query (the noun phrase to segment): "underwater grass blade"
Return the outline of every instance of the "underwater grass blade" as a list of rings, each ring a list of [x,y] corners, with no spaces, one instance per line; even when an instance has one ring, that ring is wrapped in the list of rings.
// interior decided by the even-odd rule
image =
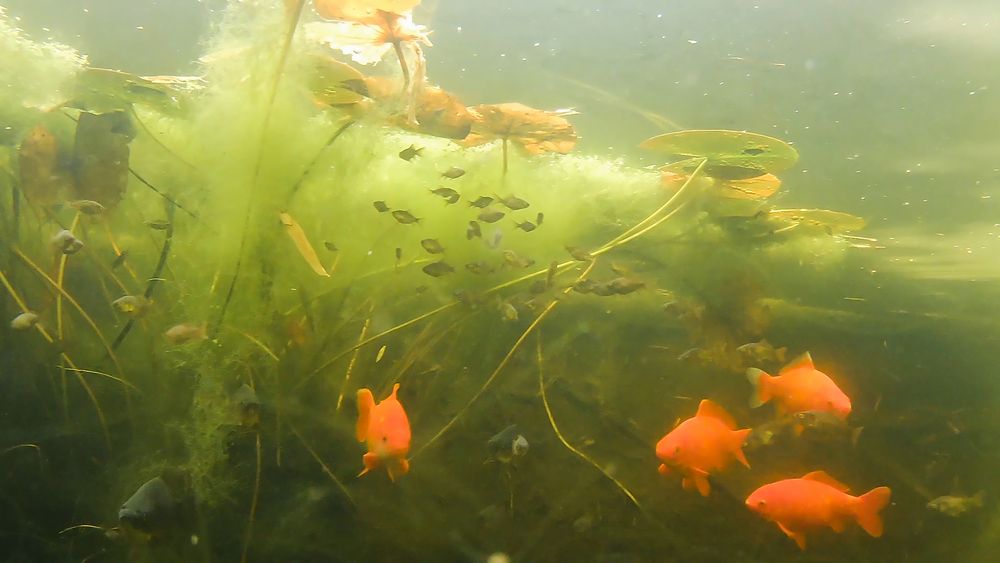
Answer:
[[[176,207],[193,218],[197,219],[198,215],[194,212],[181,205],[179,202],[160,190],[130,167],[129,168],[129,172],[144,185],[158,195],[168,203]]]
[[[147,301],[151,300],[153,294],[156,286],[161,279],[161,276],[165,267],[171,246],[174,232],[174,211],[175,207],[171,202],[166,202],[167,225],[165,231],[165,237],[157,263],[152,276],[150,277],[143,295]],[[136,317],[132,317],[125,324],[115,339],[111,346],[112,350],[117,349],[131,331],[136,321]]]
[[[210,333],[216,333],[223,323],[234,293],[240,275],[253,213],[263,159],[263,150],[266,137],[272,118],[272,111],[292,43],[306,0],[292,0],[286,6],[286,14],[288,22],[275,70],[269,87],[268,95],[264,109],[264,117],[261,124],[249,194],[247,198],[246,209],[234,272],[225,296],[215,327]]]
[[[93,319],[79,303],[79,302],[63,289],[34,262],[17,247],[12,247],[12,251],[31,269],[54,288],[74,307],[84,320],[94,331],[108,355],[114,364],[120,375],[124,378],[124,372],[118,359],[103,333]]]
[[[260,432],[258,430],[255,441],[256,463],[254,485],[247,525],[246,527],[241,557],[241,563],[246,562],[250,544],[252,540],[252,535],[256,511],[258,505],[261,480],[262,458],[262,452]]]
[[[297,181],[293,185],[290,191],[289,200],[294,196],[315,166],[324,152],[349,128],[357,122],[352,119],[347,119],[334,133],[304,169]]]
[[[617,486],[621,491],[639,510],[643,509],[634,494],[621,482],[591,458],[568,442],[559,429],[554,418],[550,405],[547,399],[546,388],[544,383],[543,360],[540,332],[537,336],[536,354],[539,390],[549,423],[558,439],[566,448],[596,469]]]
[[[63,304],[62,293],[56,295],[56,315],[57,337],[60,341],[64,339],[63,322]],[[65,270],[69,255],[65,253],[61,253],[58,268],[56,281],[59,288],[63,288]],[[82,213],[78,211],[75,215],[70,227],[68,230],[73,233],[78,227]]]
[[[348,365],[345,374],[338,396],[335,410],[339,412],[341,408],[344,396],[349,383],[352,372],[360,352],[360,346],[355,349]],[[358,338],[359,343],[364,340],[371,323],[371,310],[369,310],[369,315],[365,320]]]
[[[305,440],[294,425],[288,424],[290,430],[296,437],[307,451],[321,467],[322,471],[327,475],[353,507],[358,507],[353,499],[345,486],[335,475],[323,461],[315,451]]]
[[[192,164],[181,156],[175,151],[171,149],[150,130],[138,115],[133,104],[129,104],[128,109],[134,120],[147,135],[151,139],[167,153],[194,172],[198,172],[198,169]]]

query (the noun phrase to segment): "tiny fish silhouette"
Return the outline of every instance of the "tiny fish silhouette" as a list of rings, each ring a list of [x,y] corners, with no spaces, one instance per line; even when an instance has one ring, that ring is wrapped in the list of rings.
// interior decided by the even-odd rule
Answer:
[[[378,200],[380,201],[374,201],[373,204],[374,207],[378,212],[383,213],[389,211],[390,208],[385,201]]]
[[[402,160],[410,161],[414,158],[421,155],[424,149],[411,144],[410,146],[400,151],[399,156]]]
[[[467,228],[466,235],[467,239],[470,240],[473,238],[481,238],[482,234],[481,229],[479,225],[476,221],[469,221],[469,227]]]
[[[454,268],[445,262],[444,261],[440,261],[425,265],[422,269],[423,272],[433,277],[440,277],[454,272]]]
[[[475,201],[469,202],[469,206],[479,208],[485,208],[493,202],[493,198],[488,196],[480,196]]]
[[[478,215],[478,219],[486,223],[494,223],[498,221],[504,217],[506,213],[493,209],[486,209]]]
[[[456,179],[464,175],[466,173],[463,169],[455,167],[451,167],[440,175],[443,177],[450,179]]]
[[[421,245],[428,253],[433,254],[440,254],[444,252],[444,248],[437,239],[428,238],[420,241]]]
[[[504,197],[494,194],[495,199],[511,210],[519,210],[527,208],[530,204],[526,201],[513,195]]]
[[[413,215],[409,212],[404,210],[394,210],[391,214],[396,221],[402,224],[409,224],[418,223],[422,220]]]

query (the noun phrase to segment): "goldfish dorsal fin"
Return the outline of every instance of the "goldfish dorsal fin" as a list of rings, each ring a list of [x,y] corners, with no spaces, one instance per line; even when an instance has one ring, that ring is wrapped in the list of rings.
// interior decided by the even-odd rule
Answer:
[[[829,485],[843,492],[849,492],[849,487],[835,479],[822,470],[818,470],[805,474],[802,479],[815,481]]]
[[[815,369],[814,366],[813,361],[809,352],[806,352],[795,358],[782,368],[779,373],[784,373],[796,369]]]
[[[703,399],[700,403],[696,416],[702,416],[714,418],[720,421],[730,429],[735,429],[736,425],[735,421],[731,415],[726,410],[716,403],[708,399]]]

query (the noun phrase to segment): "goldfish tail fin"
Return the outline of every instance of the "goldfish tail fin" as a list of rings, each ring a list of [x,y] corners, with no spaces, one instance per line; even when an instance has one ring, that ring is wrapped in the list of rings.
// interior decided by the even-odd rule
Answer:
[[[747,379],[753,387],[753,392],[750,398],[750,407],[757,408],[770,400],[771,396],[768,388],[767,383],[771,376],[762,370],[755,368],[748,368],[746,372]]]
[[[371,412],[375,405],[374,397],[371,391],[366,388],[358,389],[357,396],[358,417],[356,425],[356,437],[359,442],[365,441],[368,431],[370,420]]]
[[[742,429],[733,431],[732,434],[734,441],[734,454],[737,460],[746,467],[751,468],[742,449],[751,431],[750,427],[745,429]]]
[[[891,496],[891,492],[890,488],[885,486],[876,488],[861,496],[855,510],[855,516],[859,525],[872,537],[880,537],[883,532],[883,523],[879,512],[889,504]]]

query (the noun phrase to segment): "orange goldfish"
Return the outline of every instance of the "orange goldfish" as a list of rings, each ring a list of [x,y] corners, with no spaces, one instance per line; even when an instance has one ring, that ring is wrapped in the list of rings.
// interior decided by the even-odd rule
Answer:
[[[362,475],[381,466],[385,466],[392,481],[397,477],[406,474],[409,470],[409,463],[406,457],[410,446],[411,432],[406,412],[396,396],[399,386],[397,382],[388,397],[376,404],[372,392],[365,387],[357,391],[358,417],[356,428],[356,436],[359,442],[367,441],[368,451],[363,457],[364,469],[358,476]]]
[[[815,471],[796,479],[787,479],[764,485],[752,493],[746,500],[746,507],[773,522],[804,551],[806,544],[805,531],[827,526],[839,533],[843,531],[849,521],[854,520],[871,536],[880,537],[883,531],[883,523],[879,512],[890,502],[891,492],[889,487],[878,487],[861,496],[850,496],[848,487],[822,471]]]
[[[720,406],[705,398],[700,403],[696,415],[682,422],[659,441],[656,446],[656,455],[663,462],[657,470],[663,475],[668,475],[672,468],[682,475],[682,485],[685,490],[696,488],[703,497],[710,493],[709,474],[723,469],[735,459],[747,467],[750,467],[742,451],[742,445],[750,432],[750,428],[737,430],[733,418]]]
[[[781,369],[778,376],[771,376],[758,368],[749,368],[746,373],[750,383],[755,387],[750,402],[752,407],[757,407],[774,399],[780,415],[808,411],[820,411],[831,412],[844,421],[851,411],[851,400],[833,381],[830,377],[815,368],[810,354],[806,352]]]

